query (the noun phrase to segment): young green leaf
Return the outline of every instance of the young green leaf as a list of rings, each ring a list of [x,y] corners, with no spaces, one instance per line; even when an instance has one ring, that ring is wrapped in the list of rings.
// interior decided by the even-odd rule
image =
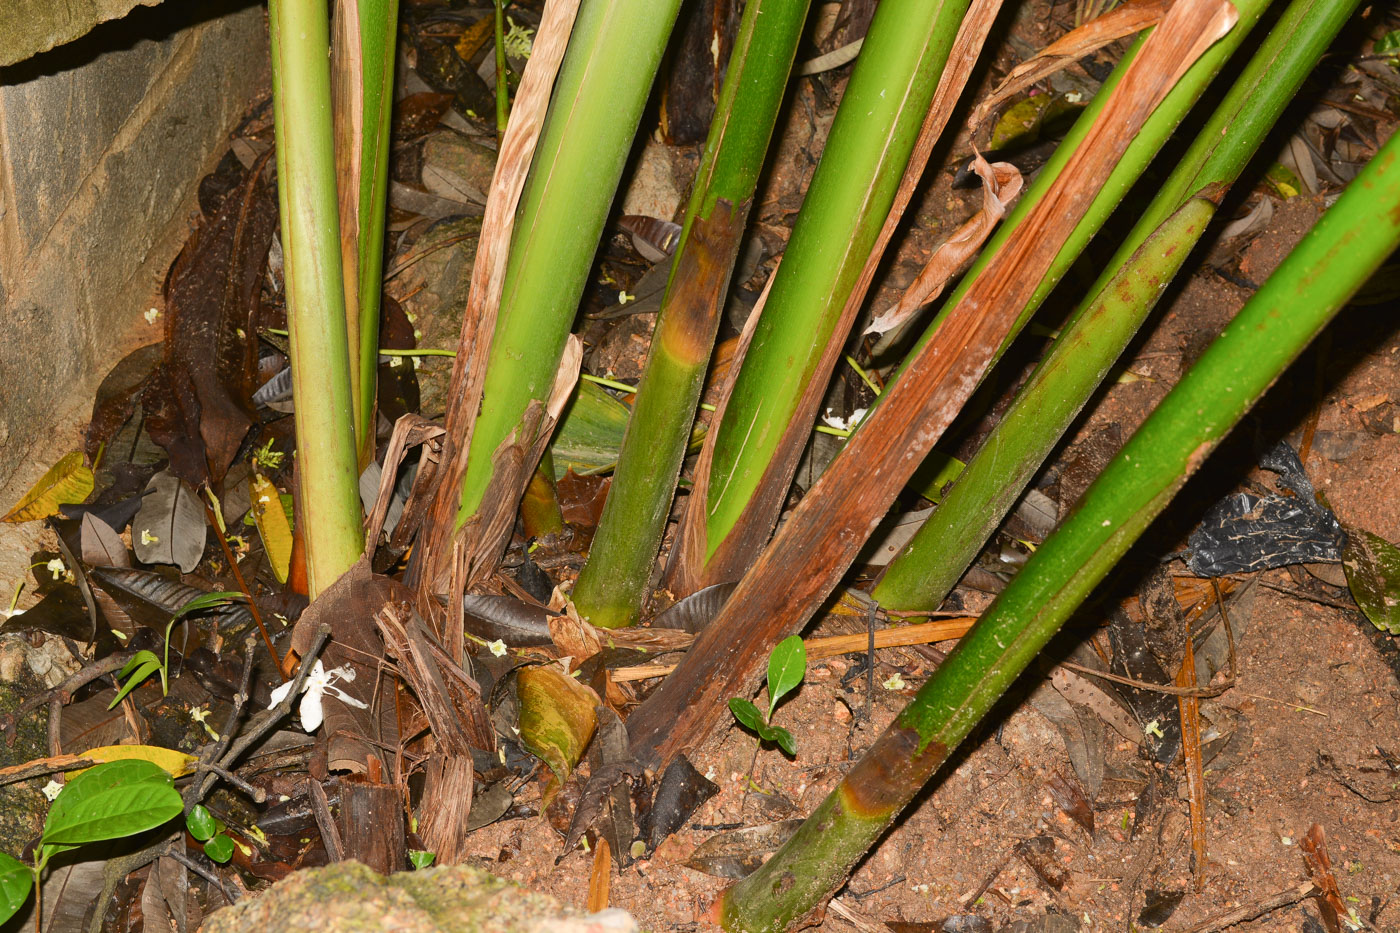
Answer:
[[[754,703],[746,699],[736,697],[729,700],[728,705],[736,719],[745,727],[761,735],[767,727],[765,719]]]
[[[210,859],[218,863],[226,863],[231,859],[234,849],[234,844],[230,837],[222,833],[214,836],[204,843],[203,850]]]
[[[33,884],[33,870],[6,853],[0,853],[0,923],[6,921],[18,911],[26,902]]]
[[[216,591],[203,594],[192,599],[181,607],[175,614],[174,618],[178,619],[188,614],[226,605],[235,600],[240,600],[245,598],[241,592],[231,591]]]
[[[217,831],[216,821],[208,809],[203,804],[197,804],[186,813],[186,827],[191,835],[200,842],[206,842],[213,838]]]
[[[126,837],[160,825],[184,810],[180,795],[174,790],[170,776],[158,766],[148,761],[131,759],[112,762],[91,768],[67,784],[50,809],[42,838],[46,845],[76,845],[88,842]]]
[[[141,651],[125,666],[119,676],[126,676],[135,664],[135,669],[130,675],[109,705],[108,710],[115,708],[127,695],[144,681],[147,677],[163,668],[161,660],[149,651]]]
[[[1400,548],[1371,532],[1348,527],[1348,541],[1343,553],[1343,567],[1353,597],[1368,619],[1379,628],[1394,634],[1400,634]]]
[[[772,734],[770,741],[775,741],[789,756],[796,757],[795,739],[789,731],[781,727],[770,726],[769,728]]]
[[[435,853],[423,850],[409,850],[407,854],[409,861],[415,869],[424,869],[432,865],[435,858]]]
[[[805,646],[800,636],[791,636],[778,643],[770,654],[767,679],[770,706],[768,719],[772,718],[773,713],[782,697],[800,685],[805,675],[806,663]]]

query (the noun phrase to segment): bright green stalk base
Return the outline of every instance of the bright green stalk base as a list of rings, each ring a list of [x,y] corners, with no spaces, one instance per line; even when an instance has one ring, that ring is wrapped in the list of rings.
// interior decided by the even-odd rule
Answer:
[[[580,8],[518,211],[496,329],[491,347],[480,412],[473,431],[456,524],[460,529],[479,508],[492,474],[492,455],[516,429],[531,400],[544,400],[550,391],[604,225],[681,0],[588,0]]]
[[[351,350],[357,354],[356,421],[357,444],[363,461],[368,459],[373,449],[378,358],[379,321],[383,282],[383,258],[387,200],[389,149],[397,38],[398,0],[356,0],[360,20],[362,112],[358,204],[357,245],[358,345]]]
[[[1071,516],[1052,534],[870,750],[789,841],[758,870],[729,890],[718,907],[726,930],[781,931],[823,902],[845,879],[852,865],[874,842],[1135,541],[1224,436],[1400,243],[1400,136],[1391,139],[1140,428],[1089,489]]]
[[[741,370],[718,430],[705,510],[707,562],[739,522],[775,458],[790,424],[887,216],[969,0],[884,0],[876,11]],[[761,536],[767,538],[781,504],[780,492],[769,516],[763,516]]]
[[[363,546],[351,382],[342,274],[332,129],[328,21],[324,0],[272,0],[269,5],[279,197],[294,395],[296,399],[297,474],[304,524],[309,592],[313,598],[358,560]]]
[[[1232,183],[1357,5],[1357,0],[1294,0],[1128,236],[1046,357],[944,500],[887,571],[871,595],[885,608],[907,611],[936,609],[976,556],[1126,346],[1202,233],[1215,208],[1207,201],[1189,199],[1208,187]]]
[[[752,0],[746,5],[679,242],[612,486],[589,555],[572,594],[580,613],[596,625],[612,628],[636,622],[661,542],[685,453],[742,234],[807,13],[810,0]]]

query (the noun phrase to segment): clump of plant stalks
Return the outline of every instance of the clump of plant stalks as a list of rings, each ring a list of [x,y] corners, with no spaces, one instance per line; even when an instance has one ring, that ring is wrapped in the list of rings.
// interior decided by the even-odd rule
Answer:
[[[978,164],[988,189],[983,216],[947,244],[914,306],[936,293],[990,232],[986,245],[860,427],[774,537],[773,530],[820,401],[880,261],[1000,11],[1000,0],[886,0],[878,7],[782,263],[744,332],[742,359],[710,428],[665,581],[677,596],[715,582],[737,583],[727,605],[627,724],[632,755],[657,768],[725,723],[729,698],[751,696],[773,645],[799,631],[839,585],[856,553],[977,386],[1259,21],[1269,0],[1178,0],[1165,11],[1139,3],[1075,42],[1099,42],[1162,19],[1128,52],[1020,202],[1000,219],[1019,182],[1007,168]],[[463,662],[462,595],[495,572],[524,495],[579,371],[579,347],[570,330],[679,0],[550,0],[503,136],[462,327],[440,455],[408,577],[454,664]],[[1400,169],[1392,140],[1153,414],[905,710],[784,849],[715,905],[728,930],[782,930],[814,911],[1250,406],[1399,242]],[[355,477],[368,452],[382,213],[386,74],[392,74],[393,4],[349,3],[338,12],[336,123],[332,119],[326,10],[314,0],[271,0],[278,152],[299,449],[300,509],[312,595],[352,567],[365,547]],[[895,608],[933,608],[946,594],[1141,324],[1212,218],[1222,196],[1349,14],[1356,0],[1293,0],[1126,239],[986,447],[873,594]],[[749,0],[727,71],[607,507],[574,595],[580,614],[601,626],[627,626],[642,614],[743,231],[807,11],[809,0]],[[456,745],[436,790],[472,785],[470,755]],[[384,467],[389,482],[406,437],[439,433],[402,425]],[[336,159],[355,168],[336,201]]]

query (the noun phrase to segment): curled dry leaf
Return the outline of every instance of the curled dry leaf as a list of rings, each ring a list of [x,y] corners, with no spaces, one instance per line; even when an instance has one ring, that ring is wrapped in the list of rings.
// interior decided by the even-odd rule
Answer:
[[[924,268],[896,305],[876,315],[863,333],[868,334],[883,334],[899,326],[925,304],[937,297],[946,285],[977,252],[995,225],[1005,215],[1008,204],[1021,192],[1023,181],[1020,171],[1007,162],[988,163],[977,153],[972,162],[973,169],[983,181],[983,204],[980,210],[934,250]]]
[[[998,105],[1017,93],[1117,39],[1139,32],[1156,24],[1169,8],[1169,0],[1130,0],[1124,4],[1068,33],[1025,62],[1015,67],[992,93],[978,104],[967,123],[975,130]]]

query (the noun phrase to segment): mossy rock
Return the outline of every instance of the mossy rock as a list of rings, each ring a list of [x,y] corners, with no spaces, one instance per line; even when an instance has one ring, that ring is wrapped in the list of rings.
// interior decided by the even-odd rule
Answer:
[[[536,893],[466,864],[383,876],[358,862],[348,861],[293,873],[257,896],[212,914],[201,928],[202,933],[325,931],[344,933],[392,930],[401,933],[636,933],[637,925],[627,913],[615,909],[588,916],[563,905],[548,895]]]

